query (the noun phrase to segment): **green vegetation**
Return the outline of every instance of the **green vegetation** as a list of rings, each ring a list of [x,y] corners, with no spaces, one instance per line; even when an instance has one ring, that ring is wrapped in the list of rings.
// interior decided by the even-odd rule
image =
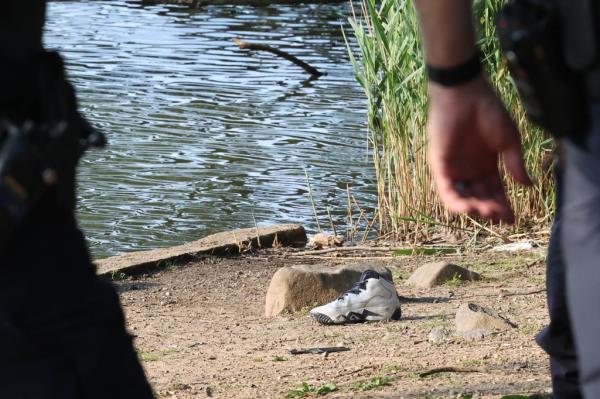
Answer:
[[[385,366],[383,370],[386,372],[391,373],[396,373],[402,370],[402,367],[399,365],[395,364],[392,364]]]
[[[161,358],[160,357],[158,354],[151,352],[140,352],[139,355],[140,359],[144,362],[150,362],[157,361]]]
[[[111,274],[111,279],[114,281],[123,281],[128,279],[128,277],[125,273],[121,272],[113,271]]]
[[[402,280],[406,280],[410,277],[411,273],[410,272],[406,270],[402,270],[399,268],[395,267],[391,267],[392,278],[396,283]]]
[[[463,282],[458,273],[454,273],[454,274],[451,279],[446,282],[445,285],[451,288],[457,288],[461,286]]]
[[[435,193],[427,164],[425,123],[427,106],[426,85],[420,45],[419,30],[411,0],[364,0],[361,15],[355,15],[350,21],[359,49],[359,57],[349,51],[357,79],[367,95],[369,135],[376,172],[379,198],[379,219],[382,234],[389,234],[406,239],[428,239],[432,229],[444,227],[472,230],[483,228],[480,224],[470,218],[449,215],[441,205]],[[475,0],[476,25],[479,32],[479,46],[483,51],[492,86],[496,88],[519,126],[522,135],[526,164],[535,184],[532,189],[524,189],[510,179],[506,181],[509,197],[516,211],[516,229],[543,225],[549,222],[554,208],[552,172],[540,162],[550,156],[552,141],[547,139],[527,122],[495,37],[494,17],[505,0]]]
[[[162,260],[157,263],[157,268],[168,272],[174,270],[176,264],[175,260],[171,260],[173,259],[169,260]]]
[[[308,316],[311,310],[319,305],[317,302],[314,302],[310,305],[308,305],[301,308],[297,313],[301,316]]]
[[[382,377],[375,377],[370,379],[370,380],[359,382],[355,384],[355,388],[362,391],[377,389],[381,387],[391,385],[392,377],[380,376]]]
[[[451,254],[457,254],[457,248],[449,248],[437,247],[433,248],[421,247],[416,247],[414,248],[400,249],[393,252],[393,256],[413,256],[418,255],[425,256]]]
[[[179,349],[175,348],[168,348],[165,350],[160,352],[146,351],[138,351],[138,356],[142,362],[152,362],[160,360],[163,357],[170,354],[177,353],[179,352]]]
[[[318,388],[312,386],[305,382],[297,388],[290,390],[285,396],[285,398],[291,398],[306,397],[314,394],[319,395],[325,395],[334,391],[337,390],[337,386],[332,383],[326,384]]]
[[[468,359],[463,361],[463,365],[466,367],[479,367],[483,365],[484,365],[484,361],[480,359]]]

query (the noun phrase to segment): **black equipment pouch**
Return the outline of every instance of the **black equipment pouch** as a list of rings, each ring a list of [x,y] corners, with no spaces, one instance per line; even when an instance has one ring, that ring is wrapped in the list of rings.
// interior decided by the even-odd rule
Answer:
[[[563,49],[563,29],[560,11],[552,1],[544,0],[513,0],[508,2],[500,12],[497,21],[497,30],[501,45],[526,112],[532,121],[558,138],[568,136],[577,141],[585,132],[589,124],[588,108],[583,74],[573,71],[568,64]],[[595,54],[586,54],[587,45],[582,45],[582,52],[572,56],[573,61],[578,65],[587,65]]]
[[[44,52],[37,55],[19,68],[8,69],[9,77],[5,73],[0,89],[0,251],[13,232],[39,201],[52,201],[54,209],[74,210],[75,205],[75,169],[82,154],[91,146],[102,147],[105,143],[104,136],[92,128],[78,112],[74,90],[64,76],[64,66],[61,58],[56,52]]]
[[[559,13],[560,22],[562,27],[562,35],[565,58],[568,67],[575,71],[582,72],[586,71],[595,66],[598,57],[596,23],[598,19],[596,1],[592,0],[554,0]]]

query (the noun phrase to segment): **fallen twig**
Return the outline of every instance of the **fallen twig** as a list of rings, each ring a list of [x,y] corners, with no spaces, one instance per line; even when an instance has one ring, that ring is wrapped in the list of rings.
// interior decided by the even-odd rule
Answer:
[[[291,355],[307,354],[321,354],[326,353],[339,352],[350,351],[350,348],[344,347],[316,347],[318,348],[295,349],[288,350]]]
[[[496,237],[501,239],[504,243],[511,243],[511,240],[507,237],[479,223],[472,218],[468,216],[466,216],[467,219],[474,224],[479,227],[485,230],[489,233]]]
[[[505,297],[508,296],[524,296],[537,294],[541,293],[546,292],[546,291],[545,287],[544,289],[540,289],[532,291],[519,292],[503,293],[497,294]]]
[[[490,297],[499,296],[503,297],[518,296],[525,296],[538,294],[546,292],[546,291],[545,287],[544,289],[540,289],[531,291],[517,292],[498,292],[490,294],[476,294],[468,296],[462,297],[459,298],[461,299],[467,299],[477,297]],[[496,287],[490,287],[493,288],[498,288]]]
[[[454,372],[455,373],[481,373],[485,371],[481,369],[468,368],[448,367],[442,367],[440,368],[436,368],[423,372],[419,373],[419,377],[422,378],[432,375],[440,373]]]
[[[368,366],[362,367],[358,369],[353,370],[349,372],[343,373],[338,374],[338,376],[347,376],[356,374],[366,370],[371,369],[378,367],[380,366],[376,365],[370,365]]]
[[[321,76],[325,74],[315,68],[292,55],[276,48],[261,44],[245,42],[238,38],[234,38],[233,41],[240,49],[244,49],[258,51],[267,51],[286,59],[291,62],[300,67],[310,74],[314,76]]]

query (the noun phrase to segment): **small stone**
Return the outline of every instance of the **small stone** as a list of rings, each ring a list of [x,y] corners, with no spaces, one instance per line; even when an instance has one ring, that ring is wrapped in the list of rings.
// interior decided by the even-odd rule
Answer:
[[[462,281],[472,281],[482,279],[479,274],[453,264],[445,262],[435,262],[426,264],[420,267],[411,275],[407,281],[407,284],[419,288],[431,288],[438,285],[441,285],[449,281],[457,278]]]
[[[332,247],[341,246],[344,242],[344,237],[325,233],[318,233],[309,239],[307,247],[315,249],[320,249]]]
[[[500,252],[510,252],[525,251],[533,249],[536,245],[535,243],[527,241],[523,242],[519,242],[501,245],[493,247],[491,251]]]
[[[450,335],[450,333],[447,329],[439,327],[440,328],[435,328],[430,331],[428,336],[428,340],[431,342],[436,344],[445,341],[449,339]]]
[[[505,331],[515,327],[511,322],[500,316],[493,310],[473,303],[472,303],[464,303],[458,309],[455,317],[456,329],[458,333],[469,332],[480,330],[488,331]]]

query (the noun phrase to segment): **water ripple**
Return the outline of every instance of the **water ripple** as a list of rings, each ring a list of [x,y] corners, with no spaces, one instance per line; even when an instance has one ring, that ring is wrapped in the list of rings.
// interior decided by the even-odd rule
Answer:
[[[90,152],[82,161],[79,176],[79,216],[95,257],[103,257],[131,251],[179,244],[224,229],[253,226],[255,217],[259,224],[296,221],[314,229],[304,170],[309,174],[316,201],[325,222],[325,206],[332,206],[335,220],[344,220],[346,185],[350,183],[360,204],[367,207],[375,205],[372,167],[367,158],[364,96],[353,77],[340,27],[351,13],[347,4],[254,7],[232,6],[211,6],[196,11],[177,6],[142,6],[141,1],[108,1],[50,2],[45,43],[60,50],[66,59],[70,76],[78,90],[82,110],[95,125],[106,131],[111,146],[102,151]],[[231,41],[236,37],[278,47],[298,56],[328,73],[317,80],[309,79],[300,68],[270,54],[241,51]]]

